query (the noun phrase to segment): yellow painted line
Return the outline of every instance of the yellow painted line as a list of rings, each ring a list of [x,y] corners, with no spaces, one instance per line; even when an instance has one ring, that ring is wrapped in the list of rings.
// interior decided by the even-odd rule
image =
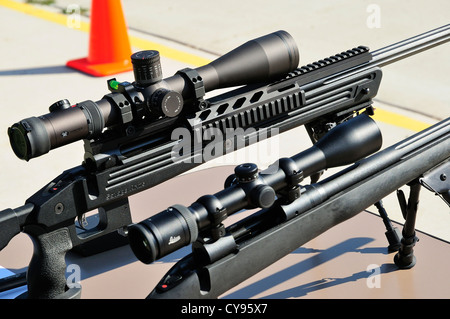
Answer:
[[[137,37],[133,36],[129,36],[131,45],[141,50],[155,50],[159,51],[162,56],[191,65],[196,66],[202,66],[211,62],[211,60],[197,56],[196,55],[181,51],[150,41]]]
[[[129,36],[131,46],[141,50],[146,50],[150,49],[159,51],[162,56],[194,66],[201,66],[207,64],[212,61],[207,59],[185,52],[168,47],[157,43],[133,36]],[[31,5],[10,0],[0,0],[0,5],[10,9],[52,22],[65,26],[69,28],[71,16],[60,13],[52,12]],[[86,32],[90,32],[90,23],[81,21],[79,26],[70,28]]]
[[[185,52],[168,47],[157,43],[133,36],[129,36],[131,46],[141,50],[151,49],[159,51],[162,56],[194,66],[201,66],[207,64],[212,61],[207,59]],[[69,23],[70,16],[41,9],[32,5],[9,0],[0,0],[0,5],[26,14],[59,24],[69,28]],[[431,125],[402,115],[377,108],[373,117],[376,120],[396,126],[408,129],[414,131],[420,131],[430,126]],[[80,25],[75,29],[85,32],[90,32],[90,23],[82,21],[80,21]]]
[[[29,15],[49,21],[63,25],[67,26],[68,17],[67,15],[51,12],[34,6],[29,4],[8,0],[0,0],[0,5]],[[79,30],[89,32],[89,24],[85,22],[81,22]]]
[[[382,109],[376,108],[374,117],[372,116],[375,120],[396,126],[411,130],[417,132],[427,128],[432,125],[430,124],[416,120],[409,117],[405,116],[392,112],[387,111]]]

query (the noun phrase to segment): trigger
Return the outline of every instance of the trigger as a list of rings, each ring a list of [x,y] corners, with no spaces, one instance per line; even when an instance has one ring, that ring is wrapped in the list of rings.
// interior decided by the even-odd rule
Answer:
[[[86,214],[81,214],[83,215],[79,215],[77,218],[78,223],[80,227],[81,228],[85,230],[88,225],[87,219],[86,218]]]

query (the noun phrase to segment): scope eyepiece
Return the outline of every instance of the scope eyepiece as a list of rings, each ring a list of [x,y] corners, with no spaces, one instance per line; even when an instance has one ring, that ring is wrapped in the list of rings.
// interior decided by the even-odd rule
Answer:
[[[105,120],[98,104],[90,100],[79,103],[73,107],[53,107],[51,113],[37,117],[30,117],[12,125],[8,130],[11,147],[18,158],[28,161],[29,160],[47,153],[52,149],[83,139],[89,138],[97,135],[101,133],[105,127]]]
[[[133,224],[128,227],[128,236],[132,250],[136,257],[144,263],[148,264],[197,240],[198,234],[198,227],[193,213],[188,208],[181,205],[174,205],[165,211],[155,215],[137,224]]]
[[[8,134],[11,146],[16,156],[21,159],[28,161],[32,158],[48,153],[51,147],[47,132],[45,127],[39,119],[35,117],[31,117],[14,124],[8,129]]]

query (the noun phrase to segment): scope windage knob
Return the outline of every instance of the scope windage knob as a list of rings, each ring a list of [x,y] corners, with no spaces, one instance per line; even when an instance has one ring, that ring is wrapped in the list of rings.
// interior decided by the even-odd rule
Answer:
[[[135,78],[137,84],[143,86],[147,86],[162,80],[162,70],[160,62],[160,56],[158,51],[152,50],[146,50],[137,52],[131,55],[131,61],[133,65],[133,69]]]

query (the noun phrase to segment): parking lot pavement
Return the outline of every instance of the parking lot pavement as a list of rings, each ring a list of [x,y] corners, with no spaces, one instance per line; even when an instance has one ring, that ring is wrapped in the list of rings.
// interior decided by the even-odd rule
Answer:
[[[434,5],[421,1],[379,1],[371,8],[371,1],[341,1],[338,7],[333,1],[279,1],[274,4],[258,5],[260,1],[238,1],[216,2],[212,6],[210,1],[171,1],[169,5],[162,1],[126,0],[123,5],[134,50],[139,50],[161,44],[162,61],[164,76],[168,76],[187,66],[195,66],[211,60],[250,39],[280,29],[288,30],[299,45],[302,65],[361,44],[376,49],[440,26],[449,23],[450,2],[446,1],[431,1]],[[54,21],[50,18],[59,10],[73,4],[89,9],[90,1],[55,1],[55,5],[32,7],[49,13],[48,15],[11,7],[11,1],[0,0],[0,29],[9,31],[0,34],[1,52],[0,71],[1,109],[3,114],[0,118],[0,208],[21,206],[25,199],[66,169],[80,164],[83,158],[83,147],[80,141],[52,151],[46,155],[27,162],[18,160],[11,151],[6,131],[9,126],[21,119],[47,113],[50,104],[65,97],[74,103],[90,99],[97,100],[107,93],[106,78],[95,78],[64,67],[68,60],[86,56],[89,35],[86,28],[68,27],[64,20]],[[450,66],[448,62],[450,43],[383,68],[383,81],[375,105],[386,113],[378,119],[384,138],[384,147],[411,135],[416,131],[408,125],[413,122],[431,124],[450,115]],[[448,207],[430,193],[424,192],[416,228],[450,241],[450,216]],[[263,165],[276,159],[272,155],[290,156],[310,146],[303,128],[299,128],[282,135],[279,152],[261,159]],[[388,197],[385,202],[393,220],[403,221],[395,199]],[[133,80],[132,71],[115,76],[121,80]],[[401,115],[403,127],[396,124],[391,114]],[[80,15],[80,21],[85,27],[90,20]],[[200,168],[221,164],[213,161]],[[380,12],[378,24],[375,13]]]
[[[301,1],[281,0],[276,2],[253,0],[244,1],[232,0],[224,2],[203,0],[191,1],[176,0],[168,2],[160,0],[152,1],[150,5],[147,0],[128,0],[122,2],[128,25],[131,29],[157,36],[161,39],[166,38],[200,50],[222,54],[250,39],[282,29],[288,31],[296,41],[300,51],[300,64],[303,65],[359,45],[368,46],[372,51],[450,23],[450,2],[445,0],[413,1],[365,0],[361,1],[345,0],[338,2],[331,0],[316,1],[312,0]],[[390,104],[404,107],[425,113],[433,118],[445,118],[450,116],[450,80],[447,76],[450,70],[450,64],[446,58],[450,52],[450,45],[445,45],[386,67],[381,90],[378,99]],[[70,5],[77,4],[89,12],[91,0],[55,0],[55,7],[66,8]]]

